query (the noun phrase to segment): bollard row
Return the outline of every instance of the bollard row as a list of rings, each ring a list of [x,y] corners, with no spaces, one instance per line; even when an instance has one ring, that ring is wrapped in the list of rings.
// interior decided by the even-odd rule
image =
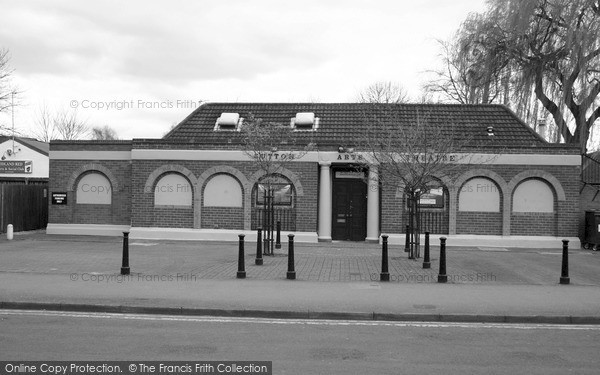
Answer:
[[[294,255],[294,234],[288,234],[288,262],[287,279],[296,279]],[[239,234],[238,261],[238,269],[236,277],[239,278],[246,278],[244,251],[244,242],[245,234]],[[263,265],[262,238],[262,229],[258,227],[257,234],[257,244],[255,264],[258,265]],[[125,241],[124,243],[124,255],[125,253]]]

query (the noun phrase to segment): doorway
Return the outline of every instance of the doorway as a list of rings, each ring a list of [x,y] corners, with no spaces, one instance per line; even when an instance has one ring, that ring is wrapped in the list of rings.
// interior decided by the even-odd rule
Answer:
[[[366,237],[367,197],[367,185],[364,180],[364,172],[356,171],[355,169],[339,170],[334,170],[333,182],[332,211],[332,240],[364,241]]]

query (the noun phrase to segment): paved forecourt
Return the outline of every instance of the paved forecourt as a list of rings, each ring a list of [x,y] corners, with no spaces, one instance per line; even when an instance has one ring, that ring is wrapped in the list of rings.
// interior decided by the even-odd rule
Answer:
[[[297,280],[286,280],[287,262],[287,244],[273,256],[265,256],[263,266],[254,265],[255,243],[246,243],[246,279],[236,279],[238,249],[236,243],[157,241],[130,241],[130,276],[120,276],[122,238],[54,236],[36,233],[16,236],[14,241],[0,240],[0,308],[19,308],[84,309],[98,311],[137,311],[179,313],[192,312],[197,314],[348,318],[497,321],[592,322],[600,309],[600,252],[572,249],[570,256],[571,285],[559,285],[561,262],[560,251],[504,248],[448,248],[448,284],[437,284],[439,248],[432,248],[432,269],[422,270],[422,260],[409,260],[401,247],[390,247],[390,283],[379,282],[381,246],[358,243],[296,244],[295,261]]]

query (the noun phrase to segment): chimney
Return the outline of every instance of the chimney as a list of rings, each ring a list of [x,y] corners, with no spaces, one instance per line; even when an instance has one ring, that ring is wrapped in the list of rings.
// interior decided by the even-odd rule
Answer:
[[[546,139],[547,135],[547,129],[546,122],[545,118],[540,118],[539,120],[538,118],[537,130],[538,134],[545,140],[548,140]]]

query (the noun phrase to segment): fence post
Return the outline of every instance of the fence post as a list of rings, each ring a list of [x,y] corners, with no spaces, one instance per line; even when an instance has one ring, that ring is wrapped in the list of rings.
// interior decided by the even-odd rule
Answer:
[[[423,269],[429,269],[431,268],[430,255],[430,235],[429,231],[425,231],[425,241],[424,256]]]
[[[291,280],[296,279],[296,273],[294,267],[294,234],[289,234],[288,236],[289,240],[288,245],[288,264],[287,279]]]
[[[441,236],[440,241],[440,261],[438,279],[438,283],[446,283],[447,281],[446,268],[446,238]]]
[[[130,273],[129,260],[129,232],[123,232],[123,243],[122,260],[121,275],[129,275]]]
[[[280,236],[281,228],[281,223],[278,219],[277,224],[276,241],[275,248],[277,249],[281,249],[281,240]]]
[[[240,233],[239,238],[239,244],[238,263],[238,267],[237,278],[245,278],[246,276],[245,268],[244,253],[244,239],[245,235]]]
[[[262,248],[262,231],[261,227],[258,227],[257,232],[257,241],[256,254],[255,265],[263,265]]]
[[[569,268],[568,263],[568,246],[569,240],[563,239],[562,242],[563,242],[562,263],[561,271],[560,284],[570,284],[569,270],[567,269]]]
[[[380,281],[389,281],[390,277],[388,267],[388,235],[382,235],[382,269],[380,275]]]

